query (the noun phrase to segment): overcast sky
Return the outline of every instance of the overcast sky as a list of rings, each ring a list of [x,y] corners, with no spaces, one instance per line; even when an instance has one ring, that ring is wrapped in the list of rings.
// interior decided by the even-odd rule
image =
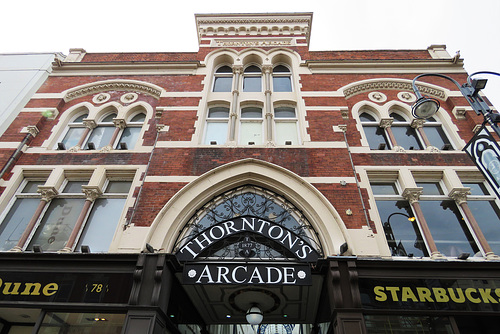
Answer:
[[[310,0],[300,1],[258,0],[244,1],[188,0],[184,2],[162,0],[87,0],[81,1],[5,0],[0,2],[0,53],[35,52],[60,52],[66,55],[70,48],[82,48],[89,52],[137,52],[198,51],[194,13],[254,13],[277,12],[313,12],[313,20],[310,50],[418,49],[424,49],[433,44],[445,44],[452,57],[458,50],[465,61],[465,68],[470,74],[482,70],[500,72],[500,0],[341,0]],[[500,109],[500,76],[485,76],[490,80],[484,92]]]

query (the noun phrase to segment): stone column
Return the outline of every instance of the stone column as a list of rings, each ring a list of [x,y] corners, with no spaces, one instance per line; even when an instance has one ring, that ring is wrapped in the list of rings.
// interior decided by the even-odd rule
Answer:
[[[94,186],[82,186],[82,192],[84,192],[86,196],[85,202],[79,216],[64,248],[59,252],[72,252],[76,242],[76,239],[83,225],[84,221],[93,202],[101,195],[102,195],[102,191],[98,187]]]
[[[387,134],[389,141],[394,149],[399,150],[397,149],[401,147],[396,145],[398,144],[397,143],[391,128],[392,124],[394,120],[393,118],[382,118],[380,121],[379,126],[385,130]]]
[[[75,152],[81,149],[83,144],[83,143],[92,129],[94,129],[97,125],[95,121],[93,120],[88,119],[84,119],[83,121],[84,127],[85,125],[85,130],[80,139],[77,145],[73,147],[68,150],[70,152]]]
[[[265,113],[266,127],[267,129],[266,134],[266,138],[267,146],[274,146],[273,135],[273,111],[271,97],[272,92],[271,89],[271,79],[273,67],[271,65],[267,65],[262,67],[265,77],[265,85],[264,89],[265,95]]]
[[[490,246],[480,228],[469,207],[467,201],[467,197],[470,193],[470,188],[455,188],[449,193],[449,197],[451,197],[463,211],[469,223],[469,224],[477,238],[478,241],[485,253],[486,258],[490,260],[496,260],[500,259],[500,257],[494,254]]]
[[[39,204],[34,214],[28,224],[26,228],[20,238],[16,246],[15,246],[9,251],[17,252],[21,252],[30,235],[46,205],[56,196],[58,195],[58,191],[54,187],[48,186],[39,186],[37,192],[41,194],[41,199]]]
[[[244,68],[240,65],[234,65],[233,68],[234,77],[232,96],[232,101],[230,113],[229,125],[230,129],[229,138],[229,143],[235,144],[235,134],[236,122],[238,111],[238,100],[239,96],[240,78]]]
[[[437,148],[431,145],[431,144],[423,129],[423,125],[425,124],[425,120],[423,119],[414,119],[411,123],[411,127],[415,129],[419,134],[423,141],[426,148],[426,150],[433,152],[439,152],[441,151]]]
[[[418,188],[406,188],[403,192],[402,196],[407,200],[408,200],[416,217],[417,217],[417,222],[420,226],[423,237],[427,244],[429,248],[431,259],[445,258],[438,250],[430,231],[420,206],[419,201],[419,197],[423,192],[422,188]]]
[[[110,151],[113,149],[113,145],[117,138],[120,131],[126,128],[126,121],[123,119],[114,118],[113,120],[114,126],[115,124],[115,129],[108,145],[104,146],[101,150],[102,151]]]

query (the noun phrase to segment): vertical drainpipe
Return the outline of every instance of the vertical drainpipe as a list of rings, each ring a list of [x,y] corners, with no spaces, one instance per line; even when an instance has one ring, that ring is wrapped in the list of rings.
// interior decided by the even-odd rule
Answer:
[[[6,173],[22,153],[22,151],[25,145],[33,138],[37,135],[39,131],[37,127],[35,126],[28,126],[27,129],[28,132],[16,150],[11,156],[0,172],[0,178],[3,178]]]

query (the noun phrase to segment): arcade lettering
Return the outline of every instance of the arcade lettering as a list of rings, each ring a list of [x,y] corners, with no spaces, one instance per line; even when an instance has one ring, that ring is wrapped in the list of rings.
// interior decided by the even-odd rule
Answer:
[[[500,301],[500,288],[453,288],[431,287],[433,288],[421,287],[376,286],[372,289],[375,295],[375,300],[381,302],[389,301],[414,302],[446,303],[450,302],[459,303],[464,303],[469,302],[477,304],[482,303],[487,303],[498,304]]]
[[[193,261],[204,250],[215,242],[235,234],[243,232],[251,232],[259,234],[280,244],[291,251],[300,261],[309,262],[313,262],[317,260],[319,256],[317,252],[303,239],[283,226],[259,218],[251,217],[240,217],[216,224],[189,240],[177,253],[177,258],[181,261]]]
[[[185,284],[256,284],[274,285],[276,284],[285,285],[311,285],[311,275],[309,266],[305,265],[296,265],[290,264],[286,265],[256,264],[212,264],[186,264],[184,269],[183,280]]]
[[[12,282],[4,282],[0,277],[0,294],[4,296],[10,295],[33,296],[38,296],[42,295],[48,297],[54,295],[58,291],[59,287],[57,283],[48,283],[44,285],[40,283]]]

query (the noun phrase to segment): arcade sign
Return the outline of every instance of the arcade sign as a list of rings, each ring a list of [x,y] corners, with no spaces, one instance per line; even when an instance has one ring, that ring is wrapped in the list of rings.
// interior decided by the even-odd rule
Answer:
[[[237,263],[199,263],[195,264],[185,264],[183,274],[183,284],[220,284],[275,285],[312,285],[311,271],[309,265],[290,263],[269,263],[265,264]]]
[[[201,254],[212,245],[224,239],[237,234],[247,232],[260,235],[279,244],[290,251],[295,256],[297,261],[304,262],[316,262],[319,257],[319,253],[303,238],[282,225],[256,217],[246,216],[241,216],[212,225],[187,241],[179,250],[175,255],[180,262],[195,261],[200,254]]]

